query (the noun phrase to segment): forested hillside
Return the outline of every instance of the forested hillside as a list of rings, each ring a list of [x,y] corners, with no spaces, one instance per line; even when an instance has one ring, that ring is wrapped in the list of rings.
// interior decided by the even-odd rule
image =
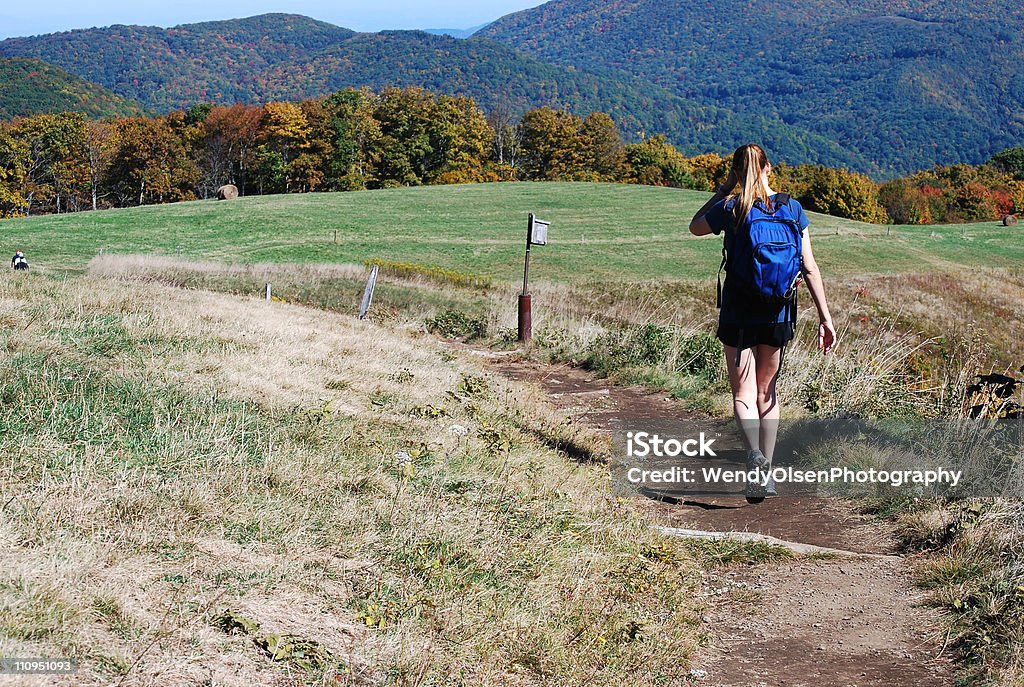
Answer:
[[[68,111],[77,111],[92,117],[121,116],[141,113],[141,107],[96,84],[86,81],[52,65],[34,59],[16,58],[6,59],[0,58],[0,119],[9,119],[17,116]]]
[[[918,0],[793,1],[751,0],[741,13],[719,0],[628,1],[555,0],[539,7],[502,18],[466,41],[417,31],[356,32],[300,16],[278,14],[170,28],[118,26],[0,41],[0,55],[40,58],[162,113],[187,108],[199,102],[252,104],[319,97],[349,87],[416,87],[473,98],[484,110],[515,118],[532,108],[551,106],[582,114],[599,111],[611,113],[628,142],[661,133],[685,153],[726,152],[751,139],[762,143],[776,160],[847,167],[880,178],[961,162],[977,164],[1024,139],[1024,86],[1019,67],[1024,61],[1022,9],[1006,0],[952,4]]]
[[[972,0],[958,4],[928,0],[752,0],[741,7],[718,0],[554,0],[542,6],[506,16],[476,34],[501,41],[554,63],[588,69],[613,68],[626,71],[697,102],[778,120],[820,134],[859,155],[862,169],[887,175],[956,162],[977,163],[1024,137],[1024,82],[1020,77],[1024,53],[1024,13],[1019,3],[1002,0]]]
[[[614,115],[628,141],[661,132],[682,149],[693,154],[710,151],[727,152],[743,139],[763,140],[775,153],[793,162],[808,162],[864,168],[864,161],[828,139],[769,117],[746,115],[710,105],[701,106],[623,73],[601,69],[587,71],[550,65],[489,40],[462,40],[415,31],[392,31],[365,35],[295,15],[265,15],[248,19],[188,25],[170,29],[120,26],[1,41],[0,55],[34,56],[69,70],[160,112],[183,109],[198,102],[259,104],[276,100],[295,100],[318,97],[348,87],[418,86],[437,92],[473,97],[486,111],[503,110],[515,118],[532,108],[546,106],[568,109],[581,114],[599,110]]]
[[[0,55],[34,57],[58,66],[154,109],[168,111],[200,102],[264,101],[272,98],[275,85],[261,76],[268,68],[305,58],[354,35],[353,31],[300,16],[273,14],[245,19],[203,23],[169,28],[118,25],[24,38],[12,38],[0,42]]]

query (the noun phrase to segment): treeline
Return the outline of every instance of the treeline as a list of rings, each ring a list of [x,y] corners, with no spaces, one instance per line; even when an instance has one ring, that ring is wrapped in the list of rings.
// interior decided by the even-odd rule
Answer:
[[[879,200],[893,222],[907,224],[953,223],[992,220],[1024,211],[1024,147],[1012,147],[991,157],[987,163],[978,166],[956,165],[935,168],[883,184],[879,190]]]
[[[214,106],[205,104],[163,116],[122,118],[93,121],[78,113],[44,114],[20,118],[0,126],[0,214],[12,216],[164,203],[213,197],[220,185],[235,184],[242,195],[372,189],[425,184],[445,184],[513,180],[552,180],[629,181],[705,187],[687,175],[685,159],[660,136],[636,145],[625,145],[610,115],[596,112],[582,119],[567,112],[545,108],[531,110],[520,118],[499,110],[486,116],[470,97],[436,96],[417,88],[372,91],[346,90],[321,99],[253,105]]]
[[[1024,148],[1016,147],[998,153],[981,165],[960,164],[941,166],[879,184],[863,175],[842,170],[816,166],[778,167],[780,185],[811,209],[827,214],[873,223],[921,224],[961,223],[998,220],[1008,215],[1024,211]]]
[[[33,115],[0,125],[0,217],[153,204],[209,198],[224,184],[235,184],[243,195],[372,189],[411,185],[523,180],[611,181],[711,190],[727,177],[729,159],[715,153],[686,158],[661,135],[626,145],[610,115],[598,111],[582,118],[567,111],[537,108],[517,118],[499,108],[486,116],[471,98],[434,95],[417,88],[372,91],[349,89],[312,101],[225,106],[202,105],[158,117],[131,117],[93,121],[78,113]],[[1010,149],[978,167],[960,165],[923,172],[879,186],[864,175],[826,167],[777,165],[778,183],[812,210],[863,221],[917,223],[992,219],[1024,207],[1024,149]]]

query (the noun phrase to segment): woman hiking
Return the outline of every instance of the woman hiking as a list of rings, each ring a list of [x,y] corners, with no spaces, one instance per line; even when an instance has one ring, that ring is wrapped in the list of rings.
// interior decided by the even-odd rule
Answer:
[[[758,502],[778,493],[769,472],[776,442],[780,410],[775,389],[785,345],[794,337],[796,316],[796,288],[802,273],[819,316],[818,348],[827,354],[835,346],[836,334],[826,300],[821,274],[813,256],[808,231],[808,219],[799,202],[770,188],[769,179],[772,167],[763,149],[754,143],[736,148],[727,180],[695,215],[688,228],[693,235],[724,234],[723,263],[726,273],[724,287],[719,283],[720,313],[717,336],[724,346],[735,416],[748,451],[746,468],[764,475],[760,481],[748,481],[745,493],[749,502]]]

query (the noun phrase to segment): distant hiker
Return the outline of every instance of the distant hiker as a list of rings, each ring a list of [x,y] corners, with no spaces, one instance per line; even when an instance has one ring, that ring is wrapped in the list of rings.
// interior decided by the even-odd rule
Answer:
[[[12,259],[12,268],[16,270],[25,270],[29,269],[29,264],[21,250],[17,250]]]
[[[719,274],[718,303],[720,310],[717,338],[723,343],[732,393],[734,412],[748,450],[747,470],[761,470],[764,479],[748,483],[745,493],[749,502],[758,502],[767,496],[778,496],[774,481],[768,474],[776,442],[780,410],[775,389],[785,346],[795,336],[796,294],[801,275],[805,278],[819,316],[818,347],[826,354],[835,346],[836,334],[826,300],[822,279],[811,249],[807,217],[799,202],[783,193],[777,193],[768,185],[772,167],[760,145],[750,144],[736,148],[727,180],[693,218],[688,229],[696,236],[724,233],[723,259]],[[721,284],[721,271],[725,269],[725,284]]]

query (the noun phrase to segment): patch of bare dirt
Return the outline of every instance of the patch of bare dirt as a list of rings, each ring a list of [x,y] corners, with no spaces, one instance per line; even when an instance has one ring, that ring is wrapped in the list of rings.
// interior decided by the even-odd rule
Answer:
[[[659,503],[653,505],[668,526],[682,528],[715,531],[756,532],[785,540],[867,554],[891,554],[895,552],[895,543],[890,532],[871,518],[858,514],[845,504],[832,498],[810,497],[784,497],[768,499],[759,504],[748,504],[743,496],[737,496],[685,501],[678,505]]]
[[[872,559],[868,560],[799,560],[787,563],[743,568],[711,577],[706,584],[707,593],[719,598],[703,621],[717,641],[696,661],[696,671],[707,671],[702,684],[733,687],[761,686],[814,687],[830,686],[885,687],[938,687],[952,684],[952,667],[942,651],[943,643],[936,616],[923,606],[900,559]]]
[[[556,405],[577,419],[601,429],[610,430],[615,422],[628,419],[671,420],[694,415],[680,409],[679,404],[663,393],[657,393],[638,387],[615,386],[609,380],[599,378],[583,370],[562,364],[542,364],[527,360],[490,359],[490,364],[494,370],[512,379],[536,383],[546,391]]]
[[[907,564],[898,558],[802,558],[778,564],[764,564],[709,573],[703,588],[711,608],[702,620],[713,642],[693,663],[693,683],[718,687],[936,687],[953,684],[953,670],[936,612],[926,607],[908,575]],[[843,501],[797,493],[751,505],[738,493],[697,497],[660,494],[646,503],[659,525],[718,532],[744,531],[770,535],[784,540],[866,554],[892,554],[896,550],[892,534],[883,524],[859,514]],[[616,421],[666,420],[696,417],[666,395],[634,387],[620,387],[577,368],[504,357],[489,359],[492,369],[509,377],[539,384],[563,412],[608,432]]]

